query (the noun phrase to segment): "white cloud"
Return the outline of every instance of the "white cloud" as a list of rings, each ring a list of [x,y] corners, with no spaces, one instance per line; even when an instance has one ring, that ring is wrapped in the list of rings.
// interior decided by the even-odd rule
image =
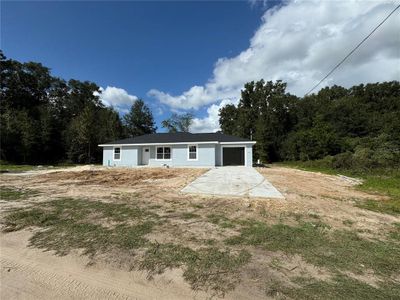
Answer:
[[[227,100],[236,101],[240,94],[240,90],[246,82],[259,79],[272,80],[281,79],[288,83],[288,91],[302,97],[312,87],[330,70],[390,12],[396,5],[394,1],[347,1],[291,0],[283,6],[277,6],[266,11],[262,18],[262,23],[250,40],[250,46],[233,58],[220,58],[215,64],[212,77],[202,86],[193,86],[180,95],[173,95],[152,88],[148,95],[156,98],[161,102],[175,109],[195,109],[207,105],[211,105],[208,109],[209,115],[203,119],[196,119],[195,130],[218,128],[218,123],[215,122],[215,108],[221,106],[213,103],[222,103]],[[336,84],[348,87],[361,83],[400,79],[400,31],[399,12],[397,12],[382,26],[325,82],[319,88],[329,85]]]
[[[105,89],[101,87],[100,88],[100,93],[96,92],[95,91],[94,95],[99,96],[100,99],[104,105],[108,106],[112,106],[118,110],[122,112],[128,112],[127,107],[131,106],[138,98],[137,96],[131,95],[125,90],[124,89],[115,87],[107,86]]]
[[[194,118],[193,123],[191,127],[191,131],[196,133],[197,132],[214,132],[218,130],[219,128],[219,109],[220,109],[228,104],[237,104],[237,101],[226,100],[222,100],[218,105],[216,104],[212,104],[212,105],[208,107],[207,112],[208,116],[204,118]]]

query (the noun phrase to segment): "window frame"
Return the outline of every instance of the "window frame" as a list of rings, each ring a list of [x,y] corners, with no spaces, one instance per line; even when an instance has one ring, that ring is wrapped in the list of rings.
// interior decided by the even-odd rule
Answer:
[[[121,161],[122,155],[122,147],[120,146],[114,146],[113,149],[113,161]],[[119,159],[115,159],[115,149],[119,149]]]
[[[198,144],[188,144],[187,149],[187,160],[190,161],[197,161],[198,159]],[[194,152],[190,152],[190,147],[192,147],[195,146],[196,148],[196,157],[195,159],[191,158],[190,157],[190,153],[192,153]]]
[[[171,161],[172,159],[172,147],[170,146],[156,146],[155,156],[155,160],[160,161]],[[165,156],[165,148],[169,148],[170,150],[170,158],[168,159],[164,158]],[[159,148],[163,149],[162,156],[163,154],[163,158],[158,158],[158,150]]]

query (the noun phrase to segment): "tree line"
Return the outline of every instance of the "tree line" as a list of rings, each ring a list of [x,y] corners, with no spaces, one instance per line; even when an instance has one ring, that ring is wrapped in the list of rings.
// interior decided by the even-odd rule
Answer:
[[[235,135],[257,141],[254,147],[254,157],[264,163],[288,160],[293,161],[322,160],[328,165],[335,168],[360,169],[400,167],[400,85],[398,81],[358,85],[347,89],[339,86],[334,86],[321,89],[318,93],[300,98],[286,92],[286,83],[279,81],[274,82],[261,80],[247,83],[241,93],[241,97],[237,106],[228,105],[220,109],[220,125],[223,133]]]
[[[396,81],[353,86],[347,89],[339,86],[325,88],[314,94],[300,98],[286,92],[286,82],[261,81],[245,83],[238,106],[228,105],[220,109],[219,120],[222,132],[258,141],[254,148],[254,158],[264,163],[288,160],[323,160],[331,166],[341,168],[386,168],[400,165],[400,83]],[[95,83],[71,79],[67,81],[51,75],[50,69],[37,62],[22,62],[6,58],[0,50],[0,120],[1,140],[0,155],[2,160],[18,163],[44,164],[61,162],[90,163],[101,161],[102,153],[98,144],[123,138],[157,132],[152,111],[141,99],[134,101],[128,113],[121,117],[114,108],[105,106],[100,99],[101,90]],[[189,132],[193,119],[193,113],[174,114],[160,124],[169,132]]]
[[[132,105],[129,112],[121,117],[114,108],[105,106],[100,99],[101,91],[98,85],[92,82],[72,79],[67,81],[51,75],[50,69],[37,62],[30,62],[22,63],[16,60],[6,58],[0,49],[0,121],[1,139],[0,156],[2,161],[33,164],[45,164],[65,162],[80,163],[87,163],[100,162],[102,158],[102,150],[97,144],[125,138],[154,133],[157,129],[152,112],[142,99],[136,100]],[[173,114],[161,123],[168,132],[188,131],[192,122],[193,115],[189,113],[181,115]]]

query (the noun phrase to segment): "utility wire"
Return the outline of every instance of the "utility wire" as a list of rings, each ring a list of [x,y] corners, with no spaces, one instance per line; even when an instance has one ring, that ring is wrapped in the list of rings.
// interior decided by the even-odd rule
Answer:
[[[396,10],[400,8],[400,4],[392,10],[370,33],[352,50],[332,69],[329,73],[316,84],[313,88],[308,91],[305,95],[306,96],[309,94],[316,88],[327,78],[349,57],[369,38],[381,25],[385,23]]]

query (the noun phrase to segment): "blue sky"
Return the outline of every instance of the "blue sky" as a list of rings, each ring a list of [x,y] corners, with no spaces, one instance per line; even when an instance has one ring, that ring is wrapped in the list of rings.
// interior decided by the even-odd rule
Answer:
[[[67,79],[91,80],[103,88],[103,101],[119,108],[122,113],[136,97],[143,98],[153,111],[158,124],[173,111],[193,111],[196,116],[192,131],[213,131],[218,129],[218,109],[228,103],[236,104],[240,96],[240,89],[246,81],[262,79],[269,80],[281,79],[288,83],[288,91],[301,96],[328,71],[394,7],[395,1],[319,1],[315,0],[295,1],[288,0],[282,3],[271,1],[252,2],[246,1],[197,2],[191,1],[138,2],[134,1],[113,2],[103,1],[97,2],[89,1],[1,2],[1,48],[6,56],[21,61],[37,61],[52,69],[52,74]],[[339,84],[345,86],[361,83],[389,80],[399,80],[400,24],[396,15],[384,25],[345,65],[326,81],[324,85]]]
[[[150,89],[155,88],[175,94],[183,92],[187,87],[205,82],[210,75],[217,58],[229,55],[236,55],[249,44],[249,38],[261,23],[262,7],[251,6],[248,2],[235,2],[54,2],[2,2],[2,48],[6,56],[21,61],[38,61],[51,68],[53,74],[66,79],[90,80],[103,87],[110,86],[121,88],[133,95],[143,98],[152,108],[158,122],[170,114],[168,108],[146,95]],[[195,111],[198,116],[202,116],[204,111]],[[165,114],[160,115],[159,106]]]

